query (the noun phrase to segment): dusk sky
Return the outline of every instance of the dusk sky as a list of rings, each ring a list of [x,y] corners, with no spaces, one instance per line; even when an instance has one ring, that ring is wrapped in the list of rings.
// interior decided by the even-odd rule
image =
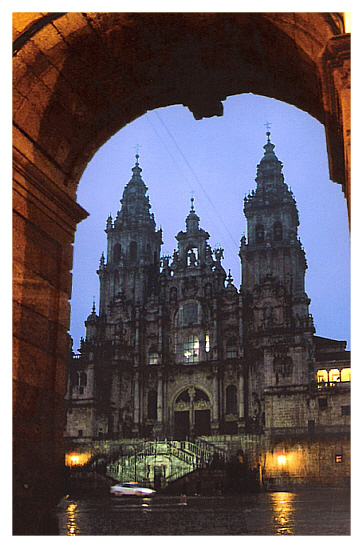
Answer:
[[[324,127],[309,115],[289,105],[269,98],[248,94],[228,98],[224,103],[224,116],[196,121],[188,109],[181,106],[168,107],[150,112],[128,125],[107,142],[96,154],[85,171],[78,188],[78,203],[88,211],[89,217],[78,226],[74,248],[73,291],[71,306],[71,335],[74,341],[74,352],[79,348],[80,337],[85,335],[84,322],[91,311],[94,296],[98,314],[99,282],[96,272],[102,251],[106,254],[106,220],[110,212],[114,220],[119,208],[124,187],[130,180],[135,160],[135,147],[139,145],[140,165],[157,226],[163,228],[163,242],[162,253],[171,255],[177,244],[175,237],[180,230],[185,230],[185,219],[190,209],[190,199],[193,192],[195,209],[200,218],[200,227],[209,232],[212,250],[218,243],[224,250],[224,259],[222,263],[227,273],[230,268],[235,284],[239,289],[241,278],[241,268],[238,254],[241,236],[247,230],[243,210],[243,197],[255,188],[256,167],[263,155],[266,138],[266,122],[270,122],[271,140],[276,146],[275,153],[282,162],[286,184],[291,188],[296,199],[300,218],[299,235],[307,257],[306,291],[311,300],[310,312],[313,316],[317,335],[347,341],[350,349],[350,248],[346,202],[340,185],[331,182],[329,178]]]

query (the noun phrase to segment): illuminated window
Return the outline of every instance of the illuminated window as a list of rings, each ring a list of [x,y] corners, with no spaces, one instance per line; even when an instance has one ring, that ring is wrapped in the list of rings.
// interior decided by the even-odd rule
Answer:
[[[342,455],[340,454],[336,454],[335,457],[335,463],[342,463],[343,461]]]
[[[351,369],[349,368],[345,368],[341,370],[341,382],[350,382],[351,380]]]
[[[206,334],[205,341],[205,351],[208,353],[210,350],[210,341],[209,334]]]
[[[328,372],[325,370],[318,370],[316,374],[316,379],[318,383],[328,382]]]
[[[149,351],[149,357],[148,361],[149,365],[157,365],[159,361],[159,355],[156,348],[155,347],[151,347]]]
[[[190,336],[184,341],[183,348],[183,357],[184,363],[197,363],[199,360],[199,339],[195,336]]]
[[[286,464],[287,460],[287,459],[286,455],[282,454],[280,455],[278,455],[277,459],[278,463],[280,466],[284,466]]]
[[[340,371],[337,369],[333,369],[329,370],[329,382],[340,382]]]

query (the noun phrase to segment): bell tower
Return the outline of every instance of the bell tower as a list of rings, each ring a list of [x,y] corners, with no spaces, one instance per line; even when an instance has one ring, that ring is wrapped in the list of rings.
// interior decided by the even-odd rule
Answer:
[[[263,407],[261,403],[264,398],[263,391],[272,387],[276,392],[289,385],[307,385],[311,374],[312,360],[312,336],[315,331],[312,318],[309,312],[310,300],[305,291],[305,272],[307,268],[305,254],[298,236],[299,217],[294,197],[284,180],[282,169],[283,165],[274,152],[275,146],[270,139],[270,134],[268,130],[264,155],[257,167],[256,186],[244,200],[244,212],[247,222],[247,238],[244,234],[241,240],[240,255],[242,267],[242,291],[245,340],[248,346],[247,352],[252,353],[257,360],[258,373],[255,379],[255,386],[251,387],[254,398],[255,413],[262,420]]]
[[[131,179],[125,187],[121,201],[121,207],[114,221],[110,213],[106,223],[107,245],[107,263],[102,253],[98,272],[100,279],[100,314],[105,313],[108,305],[112,299],[121,294],[126,300],[143,305],[147,296],[156,290],[157,280],[160,263],[160,251],[162,243],[162,229],[157,230],[153,213],[149,213],[151,206],[147,194],[147,188],[141,176],[142,169],[139,164],[139,155],[136,153],[136,160]]]

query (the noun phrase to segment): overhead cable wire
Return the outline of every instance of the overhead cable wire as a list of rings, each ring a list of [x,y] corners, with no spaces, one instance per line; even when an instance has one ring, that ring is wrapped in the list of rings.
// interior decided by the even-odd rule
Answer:
[[[203,185],[200,181],[197,175],[182,151],[179,146],[177,142],[160,115],[156,110],[155,112],[156,115],[171,139],[182,158],[192,174],[195,180],[201,189],[220,221],[223,226],[231,239],[234,245],[238,248],[238,244],[229,230],[218,210],[213,203],[210,197],[206,191]]]
[[[161,123],[171,139],[179,153],[184,160],[190,171],[206,197],[226,231],[230,237],[234,245],[238,248],[238,244],[235,240],[217,209],[214,205],[208,194],[204,188],[197,175],[182,151],[179,146],[177,142],[158,112],[156,110],[155,113]],[[257,282],[257,276],[253,267],[246,261],[246,266],[252,273]],[[174,159],[170,152],[169,153],[172,157]]]

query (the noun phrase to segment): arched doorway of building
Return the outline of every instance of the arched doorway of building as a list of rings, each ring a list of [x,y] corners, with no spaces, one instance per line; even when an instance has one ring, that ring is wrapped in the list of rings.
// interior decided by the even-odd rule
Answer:
[[[205,391],[193,386],[185,389],[177,396],[173,407],[174,429],[174,438],[178,440],[194,439],[196,437],[204,435],[210,435],[211,431],[211,402],[209,397]]]

